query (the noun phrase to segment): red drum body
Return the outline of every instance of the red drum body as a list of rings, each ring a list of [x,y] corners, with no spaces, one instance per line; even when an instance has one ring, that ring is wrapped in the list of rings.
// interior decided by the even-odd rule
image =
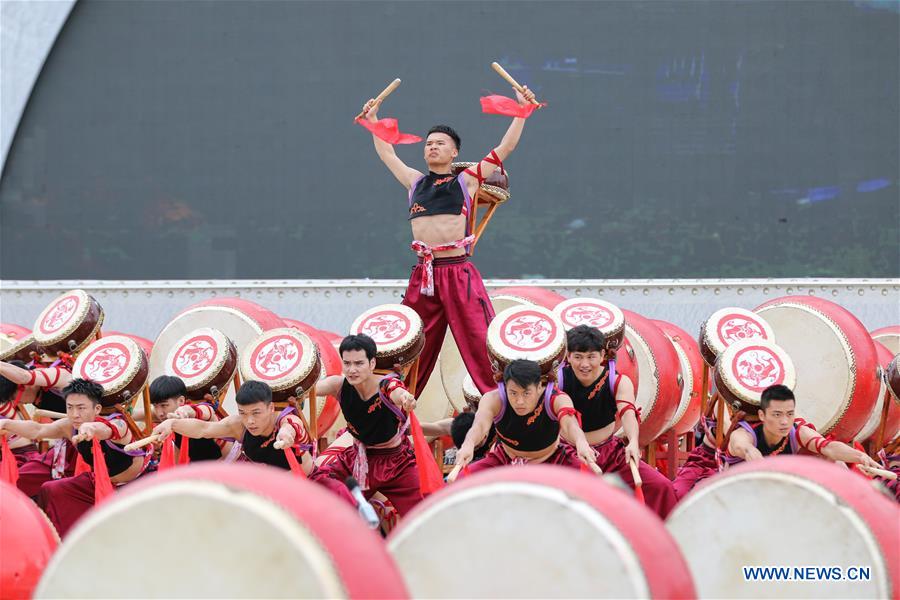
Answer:
[[[652,323],[658,327],[672,343],[679,360],[681,396],[678,406],[667,429],[673,429],[677,435],[682,435],[692,430],[699,420],[700,412],[700,399],[703,368],[703,362],[698,343],[685,331],[679,327],[666,321],[652,320]]]
[[[319,379],[342,374],[342,363],[336,347],[333,342],[336,337],[339,345],[341,338],[335,334],[319,330],[310,325],[293,319],[283,318],[287,326],[307,334],[313,341],[319,350],[321,363]],[[341,411],[340,406],[336,398],[331,395],[324,398],[318,397],[316,406],[318,437],[324,437],[329,430],[333,426]],[[303,411],[309,424],[310,423],[309,404],[305,403]]]
[[[758,420],[762,391],[773,385],[784,385],[792,389],[796,386],[796,371],[792,360],[785,350],[776,344],[760,338],[750,338],[730,344],[718,357],[714,369],[714,380],[717,391],[733,410],[746,412],[745,420]],[[803,400],[798,397],[797,402],[798,413]]]
[[[104,336],[113,335],[119,335],[127,337],[136,342],[144,351],[148,357],[152,354],[153,342],[146,338],[132,334],[115,331],[105,331]]]
[[[849,311],[830,301],[808,296],[788,296],[765,303],[754,310],[773,327],[778,345],[785,349],[792,359],[797,373],[796,396],[799,415],[814,424],[822,435],[832,435],[840,441],[849,442],[864,426],[874,407],[880,385],[877,371],[878,361],[872,338],[860,322]]]
[[[699,346],[702,357],[711,368],[715,364],[718,355],[733,343],[750,339],[760,339],[766,341],[775,341],[775,334],[771,327],[765,320],[755,313],[739,307],[728,307],[719,310],[712,314],[701,326],[699,341]]]
[[[873,488],[866,479],[848,470],[818,458],[798,456],[778,456],[741,464],[705,482],[685,497],[668,517],[666,525],[687,561],[700,598],[796,598],[813,596],[823,598],[888,598],[897,596],[900,581],[900,507]],[[802,569],[810,566],[839,567],[845,576],[814,583],[796,580],[768,579],[764,582],[745,580],[743,568],[755,566],[788,568],[794,579],[794,567]],[[870,578],[847,577],[849,567],[870,568]],[[766,536],[757,535],[765,527]]]
[[[203,401],[207,394],[218,399],[232,382],[237,369],[238,356],[235,344],[221,331],[208,327],[201,327],[190,332],[174,343],[165,361],[165,374],[181,378],[187,389],[187,397],[190,401],[197,402]]]
[[[492,290],[489,294],[493,308],[498,313],[512,306],[530,305],[537,306],[552,310],[561,302],[565,300],[564,296],[545,288],[530,286],[513,286]]]
[[[411,595],[420,598],[569,598],[592,597],[694,598],[695,592],[685,563],[662,523],[631,497],[598,478],[573,470],[543,464],[490,470],[465,478],[426,499],[404,518],[388,539],[388,549],[400,568]],[[453,568],[448,568],[447,557],[453,557]],[[433,551],[438,542],[443,552]]]
[[[872,412],[864,427],[854,439],[858,442],[865,442],[871,439],[877,439],[885,402],[889,403],[888,411],[883,435],[881,439],[882,443],[888,443],[895,438],[900,430],[900,400],[897,396],[896,392],[892,393],[889,386],[889,382],[891,375],[891,363],[894,357],[888,348],[883,343],[875,342],[876,351],[878,358],[879,366],[883,373],[882,384],[879,389],[879,394]],[[894,374],[896,391],[900,392],[900,376]]]
[[[85,582],[90,582],[92,597],[120,597],[130,594],[138,597],[369,598],[407,598],[402,579],[378,535],[367,529],[354,510],[320,486],[271,467],[246,464],[194,464],[171,470],[131,484],[113,499],[89,513],[69,534],[43,575],[36,598],[83,597]],[[110,553],[109,539],[121,539],[123,530],[140,542],[142,551],[155,556],[175,552],[180,556],[206,557],[204,568],[182,568],[177,576],[136,578],[133,570],[110,568],[107,561],[97,559]]]
[[[900,325],[894,325],[873,330],[870,334],[874,341],[882,343],[893,355],[900,354]]]
[[[7,323],[0,323],[0,334],[14,340],[20,340],[32,334],[31,330],[15,324]]]
[[[30,498],[13,486],[0,480],[0,546],[2,553],[0,564],[0,598],[11,599],[32,597],[41,575],[59,543],[59,537],[49,520]]]
[[[553,312],[543,307],[522,305],[510,307],[498,313],[488,327],[487,338],[488,351],[495,373],[502,374],[507,365],[517,359],[527,359],[539,364],[544,378],[555,377],[556,370],[565,358],[566,348],[566,336],[564,326]]]
[[[321,361],[318,348],[309,336],[293,328],[285,327],[266,331],[249,343],[240,357],[239,365],[241,375],[244,381],[255,380],[268,384],[272,391],[273,402],[282,409],[293,400],[299,405],[301,400],[321,376]]]
[[[629,347],[633,349],[640,381],[635,388],[635,405],[639,408],[641,421],[639,445],[644,446],[650,443],[666,430],[677,410],[681,399],[681,390],[678,384],[679,360],[673,345],[660,329],[648,319],[631,311],[623,310],[626,321],[626,339]]]
[[[72,372],[74,377],[90,380],[102,386],[104,393],[101,403],[107,408],[120,404],[126,406],[132,403],[140,394],[148,380],[149,372],[148,358],[139,344],[130,338],[122,335],[110,335],[93,342],[77,357]]]
[[[104,317],[103,309],[95,299],[82,290],[71,290],[54,299],[39,315],[34,326],[33,333],[35,341],[43,352],[51,359],[61,352],[76,355],[95,339],[100,332]]]

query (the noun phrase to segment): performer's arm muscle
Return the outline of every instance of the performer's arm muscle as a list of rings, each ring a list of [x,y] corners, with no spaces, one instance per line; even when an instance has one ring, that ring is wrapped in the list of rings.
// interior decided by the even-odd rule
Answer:
[[[483,442],[489,431],[494,418],[500,413],[501,401],[498,391],[493,390],[482,397],[472,425],[468,432],[462,445],[458,450],[456,461],[457,466],[465,466],[472,460],[475,446]]]
[[[517,146],[524,128],[525,118],[515,117],[498,145],[494,150],[501,162],[505,162]],[[499,166],[482,159],[481,164],[471,170],[482,173],[480,174],[485,179],[496,170]],[[475,178],[466,173],[467,185],[471,194],[481,184]],[[520,105],[526,105],[530,100],[517,91],[515,92]],[[526,92],[529,98],[534,98],[534,94],[526,88]],[[481,171],[476,171],[479,166]]]
[[[406,189],[410,189],[414,182],[424,174],[406,165],[397,155],[392,145],[382,140],[373,134],[373,140],[376,152],[381,160],[388,168],[395,177]],[[366,118],[373,123],[378,121],[377,116],[378,104],[367,110]]]
[[[747,461],[762,458],[761,454],[755,446],[751,435],[743,429],[737,428],[731,434],[728,446],[728,453],[735,457]]]
[[[239,415],[231,415],[220,421],[205,421],[197,419],[170,419],[172,431],[190,438],[216,438],[239,437],[243,432],[243,426]]]
[[[866,454],[846,444],[835,441],[828,441],[816,431],[809,427],[799,426],[796,433],[800,446],[812,452],[817,453],[830,460],[848,463],[860,463],[872,467],[880,466]]]
[[[62,418],[50,424],[43,424],[28,420],[8,419],[0,420],[0,433],[5,432],[17,435],[21,437],[34,440],[45,439],[57,439],[67,437],[68,430],[72,427],[68,418]]]
[[[596,454],[589,444],[581,428],[575,415],[576,414],[572,400],[568,395],[561,393],[554,398],[553,407],[555,415],[560,415],[561,411],[568,409],[564,415],[559,418],[560,432],[563,437],[575,446],[576,452],[581,460],[586,464],[591,464],[595,462],[596,458]]]
[[[435,422],[429,422],[421,423],[423,434],[427,437],[437,437],[451,434],[451,426],[453,421],[452,417],[447,419],[443,419]]]
[[[30,385],[44,387],[51,387],[61,389],[70,383],[72,376],[68,371],[59,367],[43,368],[37,368],[32,371],[4,362],[0,362],[0,375],[18,385]]]
[[[344,380],[343,376],[337,375],[325,377],[316,383],[316,393],[317,397],[324,396],[336,396],[340,390]]]

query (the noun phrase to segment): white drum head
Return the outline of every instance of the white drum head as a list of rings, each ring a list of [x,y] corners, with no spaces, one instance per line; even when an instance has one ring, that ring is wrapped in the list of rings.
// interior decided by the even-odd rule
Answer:
[[[71,336],[82,324],[93,306],[97,306],[100,314],[98,322],[94,330],[86,336],[80,347],[74,350],[78,351],[86,345],[100,329],[104,316],[102,308],[89,294],[82,290],[76,289],[64,293],[52,301],[40,314],[36,320],[32,333],[36,342],[40,346],[52,345]],[[67,348],[67,352],[72,350]]]
[[[497,314],[489,326],[487,334],[488,353],[495,362],[506,364],[517,359],[531,360],[540,364],[545,371],[555,368],[552,364],[565,352],[566,344],[565,328],[553,312],[540,306],[513,306]]]
[[[91,343],[76,359],[72,372],[74,377],[91,380],[104,388],[104,396],[116,394],[124,389],[130,384],[143,368],[146,375],[147,358],[142,348],[131,338],[121,335],[110,335]]]
[[[759,315],[749,310],[737,307],[726,307],[715,312],[707,319],[702,329],[702,337],[701,341],[716,357],[733,343],[746,340],[757,339],[775,342],[775,335],[771,326]]]
[[[421,318],[413,309],[401,304],[386,304],[369,309],[356,318],[350,329],[351,333],[367,335],[375,341],[379,357],[394,357],[397,363],[403,365],[410,363],[417,357],[421,350],[420,341],[424,333],[424,325]]]
[[[255,380],[268,384],[274,392],[287,390],[298,399],[309,390],[309,386],[302,387],[298,394],[296,389],[315,372],[316,380],[320,374],[321,366],[318,348],[307,335],[295,329],[286,327],[266,331],[249,343],[240,357],[240,372],[244,381]]]
[[[232,379],[237,366],[235,345],[226,335],[217,329],[205,327],[194,330],[175,342],[167,356],[165,363],[165,374],[181,378],[189,392],[207,387],[217,378],[230,359],[233,360],[233,368],[227,379]]]
[[[715,367],[717,387],[726,387],[729,392],[746,405],[758,408],[761,400],[761,393],[767,388],[773,385],[784,385],[793,390],[796,384],[796,372],[791,358],[784,349],[776,344],[757,339],[748,339],[730,344],[718,357]],[[798,413],[803,401],[798,395],[797,400]],[[734,410],[741,410],[741,405],[733,406]]]
[[[567,330],[580,325],[586,325],[597,328],[606,336],[619,332],[625,327],[625,314],[614,304],[599,299],[589,298],[571,298],[560,303],[553,309]]]

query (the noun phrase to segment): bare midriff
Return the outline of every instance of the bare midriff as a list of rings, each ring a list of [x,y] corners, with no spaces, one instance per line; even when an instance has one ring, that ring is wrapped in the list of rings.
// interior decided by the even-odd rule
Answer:
[[[513,449],[505,443],[501,443],[504,450],[511,459],[521,458],[533,463],[541,463],[548,459],[557,450],[559,443],[559,438],[557,438],[555,442],[548,447],[537,451],[521,451]]]
[[[614,422],[599,429],[585,433],[586,439],[589,445],[593,446],[601,444],[611,437],[616,429],[618,423]]]
[[[460,240],[466,236],[466,218],[464,214],[456,215],[439,214],[441,215],[424,216],[416,218],[410,221],[413,239],[421,241],[430,246],[438,246]],[[449,250],[433,252],[436,258],[459,256],[466,254],[466,248],[457,248]]]

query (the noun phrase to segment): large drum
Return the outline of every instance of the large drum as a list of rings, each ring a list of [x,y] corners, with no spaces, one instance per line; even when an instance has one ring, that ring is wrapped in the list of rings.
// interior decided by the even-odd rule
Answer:
[[[749,339],[760,339],[775,342],[775,337],[772,327],[762,318],[758,314],[739,307],[726,307],[715,312],[702,324],[699,337],[699,347],[702,355],[707,364],[711,367],[716,363],[716,357],[733,343]]]
[[[341,338],[335,334],[328,334],[300,321],[282,317],[286,325],[308,335],[318,347],[321,363],[319,379],[342,374],[342,362],[333,341],[336,337],[340,343]],[[324,437],[335,422],[341,411],[337,398],[333,396],[322,397],[317,398],[316,406],[318,437]],[[309,403],[305,403],[303,409],[307,422],[310,423]]]
[[[810,296],[789,296],[770,301],[754,309],[773,327],[778,345],[786,350],[793,360],[797,374],[796,394],[800,416],[813,423],[822,435],[832,435],[840,441],[849,442],[864,426],[874,406],[879,386],[877,356],[872,338],[860,322],[849,311],[829,301]]]
[[[378,535],[367,529],[355,510],[322,487],[271,467],[246,464],[197,464],[164,472],[130,485],[110,501],[89,513],[70,533],[43,574],[35,598],[94,597],[194,598],[407,598],[400,574]],[[165,576],[137,576],[134,569],[110,568],[110,540],[122,541],[123,531],[144,556],[203,557],[203,568],[187,566]]]
[[[365,334],[372,338],[377,346],[376,369],[387,372],[394,371],[396,365],[403,367],[410,365],[419,355],[424,347],[425,340],[423,319],[412,309],[402,304],[385,304],[369,309],[355,319],[350,329],[351,334]]]
[[[886,370],[886,378],[888,389],[895,399],[900,399],[900,354],[897,354],[890,362]]]
[[[900,430],[900,399],[889,391],[888,382],[890,370],[890,364],[894,357],[888,348],[880,342],[874,342],[878,358],[879,366],[883,373],[879,394],[874,407],[866,423],[854,440],[861,443],[871,439],[877,440],[879,436],[879,428],[881,424],[881,419],[885,402],[889,403],[888,411],[883,435],[880,439],[884,445],[895,438]],[[900,391],[900,384],[897,390]]]
[[[824,460],[811,457],[779,456],[741,464],[705,482],[682,500],[665,522],[687,561],[700,598],[896,598],[900,583],[900,513],[899,506],[874,489],[865,478]],[[775,576],[766,579],[746,573],[747,568],[781,568],[788,578]]]
[[[549,289],[532,286],[513,286],[492,290],[489,294],[493,308],[498,313],[510,307],[524,305],[539,306],[552,311],[560,302],[565,301],[565,297]]]
[[[545,465],[492,469],[464,479],[429,497],[406,516],[388,538],[388,548],[399,566],[411,595],[418,598],[692,598],[696,596],[687,567],[662,523],[627,494],[596,477],[568,469]],[[441,552],[435,552],[435,543],[440,543]]]
[[[55,299],[41,312],[36,321],[32,332],[36,343],[47,357],[52,359],[60,352],[76,355],[80,352],[99,335],[104,318],[104,311],[95,299],[82,290],[76,289],[64,293]]]
[[[321,374],[321,361],[318,348],[309,336],[292,328],[285,327],[266,331],[251,342],[241,354],[239,363],[241,375],[244,381],[255,380],[264,382],[272,388],[273,402],[280,408],[284,408],[293,398],[299,406],[301,400],[318,380]]]
[[[253,302],[237,298],[213,298],[190,306],[182,311],[167,324],[157,338],[150,356],[150,375],[152,379],[166,373],[166,360],[176,343],[189,333],[201,327],[211,327],[220,331],[234,343],[239,356],[248,343],[264,331],[285,326],[282,319],[267,309]],[[237,409],[234,400],[235,391],[232,386],[228,391],[223,402],[224,410],[230,414],[237,414]]]
[[[602,332],[606,339],[606,349],[614,354],[624,340],[625,326],[625,317],[621,309],[611,303],[602,300],[591,298],[572,298],[561,302],[553,309],[562,322],[567,331],[579,325],[586,325],[596,328]]]
[[[893,355],[900,354],[900,325],[893,325],[873,330],[870,334],[874,341],[882,343]]]
[[[565,358],[566,348],[566,336],[564,327],[555,314],[550,310],[537,306],[513,306],[497,314],[489,326],[487,334],[487,347],[494,371],[500,376],[509,363],[517,359],[527,359],[539,364],[544,377],[555,377],[556,370]]]
[[[226,335],[217,329],[209,327],[201,327],[190,332],[174,343],[166,358],[164,374],[179,377],[186,384],[188,401],[197,402],[203,401],[208,393],[214,398],[220,398],[222,394],[231,384],[237,370],[238,355],[236,346]]]
[[[653,324],[657,326],[671,342],[678,356],[679,364],[679,382],[681,389],[681,395],[678,406],[666,430],[674,429],[676,435],[682,435],[692,430],[699,420],[700,414],[700,399],[703,368],[703,360],[696,340],[681,328],[669,322],[658,320],[652,320]]]
[[[30,498],[13,486],[0,479],[0,550],[0,598],[7,599],[31,598],[41,575],[59,543],[59,537],[49,520]]]
[[[116,405],[129,406],[139,397],[148,380],[149,369],[147,356],[139,344],[130,338],[122,335],[112,335],[101,338],[89,345],[76,359],[72,372],[74,377],[90,380],[102,386],[104,393],[101,403],[106,409]]]
[[[640,380],[635,387],[635,405],[639,408],[641,421],[639,444],[645,447],[666,430],[673,418],[680,403],[681,395],[678,379],[680,367],[678,357],[672,344],[662,331],[648,319],[631,311],[623,310],[626,321],[626,339],[628,346],[625,351],[633,351]]]
[[[793,389],[796,383],[796,371],[791,358],[784,349],[773,343],[760,339],[748,339],[730,344],[718,357],[713,371],[717,391],[728,405],[735,411],[745,411],[747,420],[758,420],[762,391],[773,385],[783,385]],[[796,403],[796,412],[800,412],[804,400],[798,396]]]
[[[489,202],[501,204],[509,200],[510,196],[509,189],[509,179],[505,171],[501,172],[501,169],[495,169],[485,180],[480,186],[481,198]],[[451,171],[453,175],[458,175],[466,169],[474,169],[478,163],[472,162],[456,162],[451,164]]]
[[[463,393],[466,405],[466,410],[470,412],[476,412],[482,397],[481,393],[475,385],[474,382],[468,374],[466,374],[463,384]]]
[[[152,354],[153,342],[146,338],[132,334],[115,331],[105,331],[103,335],[122,335],[130,338],[141,346],[148,357]]]
[[[4,324],[0,324],[0,361],[4,361],[19,360],[27,363],[32,360],[32,353],[37,353],[39,349],[35,341],[33,336],[27,329],[12,325]]]

